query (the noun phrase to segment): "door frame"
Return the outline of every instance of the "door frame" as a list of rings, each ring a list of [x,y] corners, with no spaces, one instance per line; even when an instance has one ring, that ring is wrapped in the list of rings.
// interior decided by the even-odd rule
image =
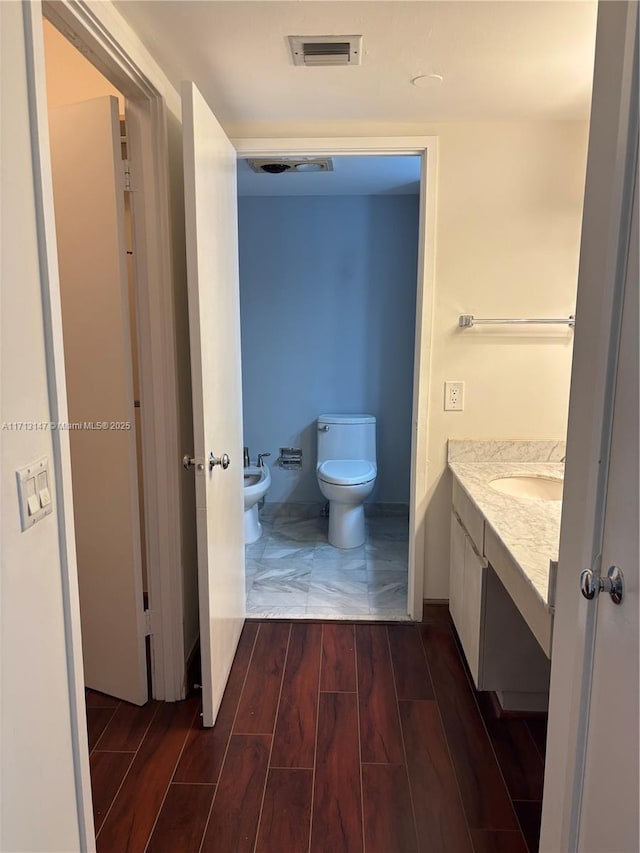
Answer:
[[[163,95],[133,60],[126,45],[120,43],[89,6],[77,0],[33,3],[31,32],[33,36],[34,104],[38,117],[38,140],[42,197],[40,201],[47,232],[46,258],[49,266],[48,299],[52,315],[48,332],[50,360],[60,367],[51,393],[63,422],[67,408],[64,372],[62,329],[55,316],[59,310],[58,271],[49,154],[45,69],[41,17],[45,17],[125,96],[129,155],[141,168],[131,176],[135,198],[132,209],[140,381],[141,391],[141,436],[146,542],[146,547],[153,698],[172,702],[184,698],[186,688],[184,641],[182,621],[183,593],[179,465],[180,453],[178,426],[175,328],[173,298],[173,260],[171,252],[169,174],[166,107]],[[75,552],[73,528],[64,540],[66,549]],[[65,610],[68,615],[76,605],[65,596]]]
[[[436,194],[437,184],[438,139],[435,135],[414,137],[310,138],[231,138],[239,158],[251,157],[358,156],[419,156],[421,160],[420,185],[418,259],[417,267],[412,424],[411,474],[409,512],[409,550],[407,612],[412,620],[422,619],[425,563],[425,519],[427,500],[428,468],[428,413],[431,370],[431,350],[435,277]]]

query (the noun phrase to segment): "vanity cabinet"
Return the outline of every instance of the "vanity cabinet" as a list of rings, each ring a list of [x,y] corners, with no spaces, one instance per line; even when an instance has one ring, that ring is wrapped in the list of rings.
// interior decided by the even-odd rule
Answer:
[[[477,690],[495,691],[504,710],[517,711],[543,711],[546,707],[550,672],[550,663],[530,629],[489,562],[480,552],[477,541],[484,542],[484,519],[476,514],[470,514],[470,507],[465,505],[462,499],[454,503],[451,515],[450,546],[450,612]],[[466,524],[474,530],[473,539]]]
[[[457,631],[471,672],[478,689],[482,689],[483,679],[483,654],[484,610],[486,598],[487,562],[478,552],[473,541],[467,532],[458,514],[454,510],[451,515],[450,554],[450,612]]]

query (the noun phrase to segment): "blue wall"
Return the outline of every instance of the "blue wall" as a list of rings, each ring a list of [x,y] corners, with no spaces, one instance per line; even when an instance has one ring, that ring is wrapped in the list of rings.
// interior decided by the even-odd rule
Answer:
[[[323,412],[370,413],[377,417],[378,479],[371,500],[382,502],[409,502],[412,397],[418,229],[418,200],[416,196],[345,196],[329,197],[239,198],[239,222],[244,434],[253,462],[258,452],[271,451],[272,484],[267,501],[322,501],[316,478],[316,417]],[[302,472],[285,471],[274,465],[280,446],[302,446],[304,459]]]

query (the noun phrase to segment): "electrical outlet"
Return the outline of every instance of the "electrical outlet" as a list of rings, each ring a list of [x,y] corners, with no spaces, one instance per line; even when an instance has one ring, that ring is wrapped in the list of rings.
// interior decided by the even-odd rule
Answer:
[[[464,408],[464,381],[445,381],[445,388],[444,411],[462,411]]]

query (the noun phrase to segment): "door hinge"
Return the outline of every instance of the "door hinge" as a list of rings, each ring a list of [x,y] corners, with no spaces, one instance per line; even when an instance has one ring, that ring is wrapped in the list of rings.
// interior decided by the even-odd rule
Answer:
[[[131,183],[131,168],[130,161],[126,160],[123,160],[124,180],[124,188],[125,192],[132,192],[133,190]]]
[[[143,614],[144,616],[144,624],[145,636],[154,635],[158,633],[157,626],[157,613],[149,609],[145,609]]]

